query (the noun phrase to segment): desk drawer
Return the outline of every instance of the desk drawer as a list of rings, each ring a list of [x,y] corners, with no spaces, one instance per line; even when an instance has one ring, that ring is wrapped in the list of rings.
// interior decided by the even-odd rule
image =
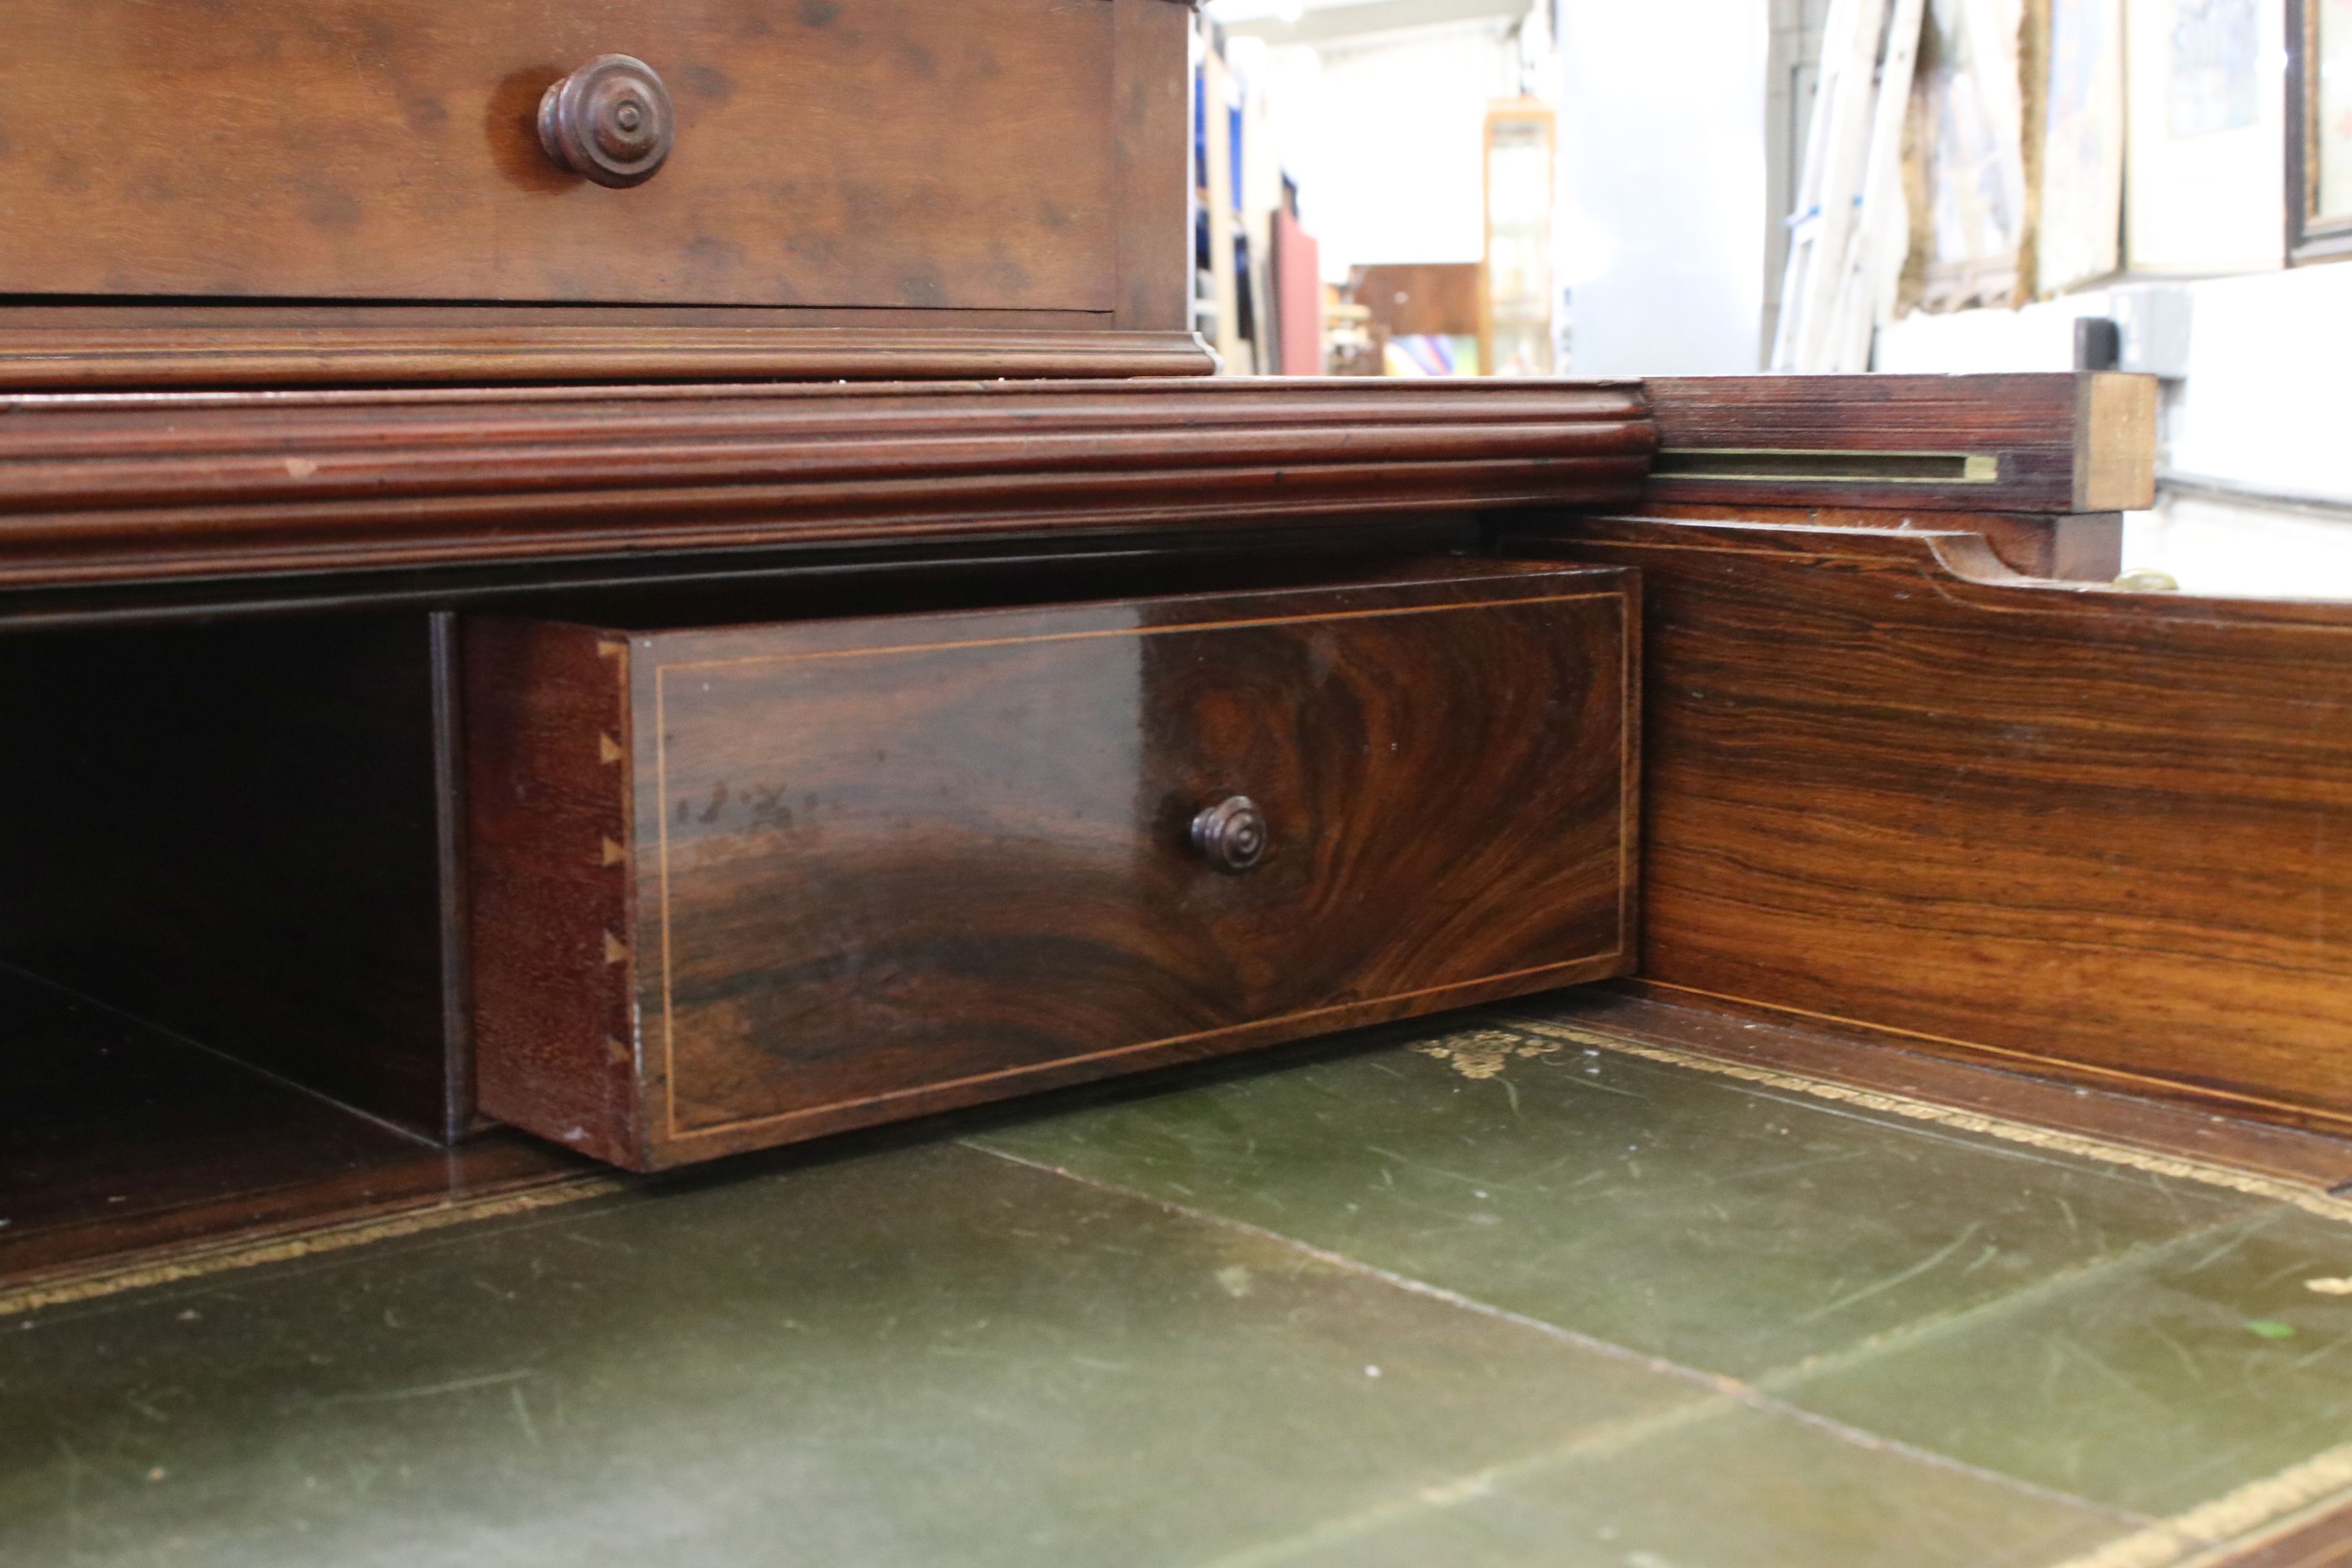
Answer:
[[[1105,1075],[1622,973],[1629,966],[1636,607],[1630,572],[1440,567],[1426,580],[1298,591],[859,620],[652,632],[483,618],[466,632],[477,1056],[483,1111],[632,1168],[655,1168]]]
[[[1110,311],[1117,288],[1116,14],[1131,0],[14,0],[0,68],[9,114],[0,132],[0,294],[460,302],[480,300]],[[561,167],[542,146],[537,114],[550,84],[606,54],[641,59],[667,89],[672,151],[651,179],[611,189]],[[638,137],[654,134],[642,104],[626,111]],[[602,122],[583,85],[582,132]]]

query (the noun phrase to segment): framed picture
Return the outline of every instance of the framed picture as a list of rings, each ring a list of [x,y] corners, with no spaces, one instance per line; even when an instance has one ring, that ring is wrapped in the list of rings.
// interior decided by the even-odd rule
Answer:
[[[2286,86],[2286,237],[2291,261],[2312,261],[2352,255],[2352,0],[2285,0],[2288,68]]]
[[[2286,119],[2283,74],[2276,68],[2285,45],[2284,0],[2128,0],[2129,163],[2126,252],[2131,271],[2210,275],[2274,268],[2284,264],[2281,158]]]
[[[1914,92],[1924,101],[1927,199],[1925,223],[1927,256],[1920,303],[1931,311],[2016,303],[2019,263],[2026,215],[2026,185],[2019,42],[2023,0],[1929,0]]]
[[[2038,244],[2037,292],[2053,294],[2110,276],[2120,268],[2126,126],[2124,0],[2050,0],[2047,86],[2043,124],[2042,185]]]

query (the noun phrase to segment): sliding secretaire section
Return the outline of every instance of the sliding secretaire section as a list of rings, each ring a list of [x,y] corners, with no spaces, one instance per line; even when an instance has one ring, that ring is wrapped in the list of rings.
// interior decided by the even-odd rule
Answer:
[[[465,637],[478,1073],[485,1112],[632,1168],[669,1165],[1076,1080],[1622,973],[1630,964],[1637,616],[1631,573],[1442,563],[1401,580],[1327,588],[887,618],[650,631],[498,618],[470,622]]]

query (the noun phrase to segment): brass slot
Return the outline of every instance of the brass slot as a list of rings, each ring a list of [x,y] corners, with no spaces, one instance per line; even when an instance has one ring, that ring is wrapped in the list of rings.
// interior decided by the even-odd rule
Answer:
[[[1654,455],[1652,477],[1714,480],[1843,482],[1881,484],[1975,484],[1998,482],[2000,466],[1998,456],[1961,453],[1711,448],[1704,449],[1664,449]]]

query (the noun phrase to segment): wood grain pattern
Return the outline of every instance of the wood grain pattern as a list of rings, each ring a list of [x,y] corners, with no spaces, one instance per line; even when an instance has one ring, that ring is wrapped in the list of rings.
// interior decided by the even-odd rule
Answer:
[[[626,637],[585,627],[484,617],[468,619],[463,629],[473,1031],[478,1105],[598,1159],[630,1164],[634,1147],[625,1135],[637,1107],[637,1030],[631,1016],[635,920],[629,860],[635,716],[628,698],[630,649]],[[528,1121],[502,1109],[527,1102],[533,1110]]]
[[[468,650],[477,734],[511,736],[504,751],[476,753],[475,797],[504,813],[517,780],[585,767],[587,727],[546,721],[559,699],[518,695],[535,681],[576,681],[582,704],[609,704],[614,642],[629,644],[630,773],[591,804],[547,783],[526,792],[553,803],[526,819],[478,816],[476,935],[484,972],[510,943],[548,949],[515,992],[478,991],[483,1110],[614,1162],[648,1169],[1042,1088],[1621,972],[1629,928],[1633,598],[1624,575],[1435,566],[1424,583],[883,620],[637,634],[526,623],[481,623]],[[1237,792],[1259,802],[1274,836],[1265,862],[1240,876],[1213,869],[1186,842],[1194,812]],[[508,875],[546,882],[513,903],[487,892]],[[598,824],[628,808],[635,819],[617,843]],[[643,1099],[624,1110],[611,1097],[634,1074]],[[633,892],[635,924],[615,934],[611,918]]]
[[[1120,302],[1113,85],[1120,40],[1111,0],[481,0],[458,8],[433,0],[216,0],[187,6],[123,0],[26,0],[11,6],[0,80],[11,107],[0,184],[11,240],[0,257],[0,292],[20,294],[691,302],[1114,310]],[[544,88],[592,56],[635,55],[662,73],[677,99],[677,151],[654,181],[635,190],[607,190],[562,173],[540,148],[532,121]],[[1155,68],[1181,79],[1181,47]],[[1181,164],[1181,140],[1155,153]]]
[[[2211,1568],[2343,1568],[2352,1562],[2352,1506],[2338,1502],[2334,1507],[2312,1510],[2211,1559]]]
[[[2151,376],[2103,374],[1943,376],[1910,375],[1653,378],[1644,383],[1658,424],[1662,456],[1645,499],[1655,501],[2028,513],[2084,513],[2143,509],[2154,504],[2156,382]],[[1981,478],[1962,477],[1969,458],[1977,458]],[[1793,468],[1773,478],[1775,464]]]
[[[0,1016],[10,1047],[0,1055],[0,1102],[7,1106],[9,1135],[0,1142],[0,1188],[8,1225],[0,1228],[0,1290],[217,1246],[418,1210],[573,1179],[593,1167],[538,1141],[495,1131],[455,1150],[399,1131],[221,1055],[0,969]]]
[[[1115,224],[1118,251],[1118,286],[1115,325],[1123,332],[1180,333],[1206,361],[1210,357],[1192,336],[1192,237],[1190,232],[1190,161],[1185,152],[1192,127],[1189,0],[1112,0],[1117,36],[1113,90]]]
[[[1590,521],[1507,543],[1512,552],[1641,568],[1647,606],[1644,980],[1680,995],[1723,998],[1896,1033],[1918,1049],[1958,1053],[2325,1130],[2352,1127],[2352,606],[2239,602],[2059,588],[2016,580],[1974,536],[1631,520]]]
[[[1039,379],[1207,374],[1213,358],[1190,331],[1108,331],[1108,316],[1076,313],[1030,325],[986,326],[987,312],[891,312],[583,310],[117,306],[0,308],[0,389],[14,390],[594,382],[809,380]]]
[[[87,395],[0,398],[0,586],[562,559],[619,552],[1076,532],[1108,533],[1173,524],[1202,531],[1531,502],[1594,504],[1634,499],[1654,437],[1633,384],[1318,382],[1168,378],[1126,382],[524,389],[432,392]]]
[[[2023,576],[2110,584],[2122,570],[2123,521],[2119,511],[2089,514],[1909,511],[1832,507],[1787,508],[1731,504],[1645,503],[1643,514],[1663,518],[1764,522],[1811,526],[1934,531],[1967,531],[1979,535],[2003,563]]]

